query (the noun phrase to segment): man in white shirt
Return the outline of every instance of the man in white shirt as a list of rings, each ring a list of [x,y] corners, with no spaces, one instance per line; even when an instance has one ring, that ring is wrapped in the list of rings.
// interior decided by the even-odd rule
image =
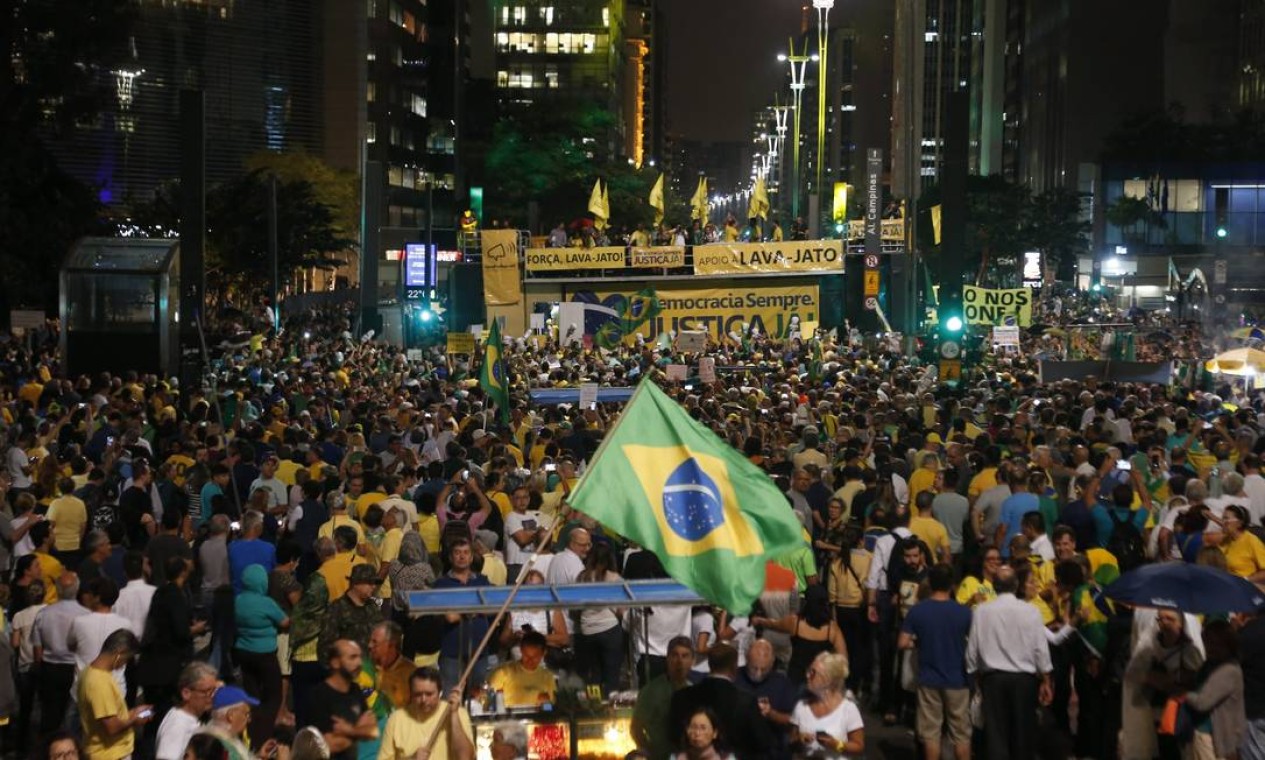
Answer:
[[[191,737],[202,728],[201,716],[210,710],[218,684],[218,674],[214,667],[204,661],[195,661],[188,664],[181,672],[177,683],[180,705],[169,710],[163,718],[157,732],[157,744],[155,754],[156,760],[183,760],[186,747]]]
[[[260,465],[260,475],[251,482],[248,492],[252,494],[261,488],[266,490],[269,494],[267,506],[270,512],[275,509],[288,506],[289,494],[289,489],[276,475],[280,460],[276,455],[271,455]]]
[[[549,585],[562,585],[574,583],[584,568],[585,559],[592,547],[592,537],[587,529],[578,527],[571,530],[566,548],[552,559],[547,570],[546,580]],[[572,615],[566,615],[565,619],[568,632],[574,634],[574,621]]]
[[[1241,460],[1244,471],[1243,490],[1249,500],[1248,510],[1254,525],[1260,525],[1265,518],[1265,478],[1261,474],[1261,463],[1259,455],[1252,453],[1247,455]]]
[[[518,486],[511,495],[512,511],[505,517],[504,531],[505,560],[508,573],[508,579],[512,581],[516,579],[522,565],[526,564],[540,539],[544,526],[541,522],[539,513],[527,509],[530,503],[530,490],[525,486]]]
[[[382,489],[389,494],[388,498],[379,502],[384,514],[394,508],[401,510],[407,517],[406,524],[400,526],[404,531],[415,530],[418,519],[417,509],[415,503],[403,497],[406,490],[404,480],[400,475],[389,475],[382,480]]]
[[[109,577],[99,576],[86,581],[80,592],[80,602],[91,613],[76,618],[71,625],[67,639],[70,649],[74,653],[78,673],[82,673],[101,653],[104,642],[111,634],[120,629],[131,629],[131,621],[111,610],[120,594],[117,585]],[[122,693],[127,694],[126,680],[123,667],[113,671],[114,678]]]
[[[124,588],[119,590],[118,598],[113,607],[113,612],[129,620],[131,629],[138,639],[142,638],[146,622],[156,588],[144,579],[144,555],[136,551],[130,551],[124,555],[123,564],[128,583]]]
[[[1018,580],[1012,568],[1003,566],[992,581],[997,598],[976,607],[967,643],[966,660],[967,671],[976,676],[982,692],[982,705],[985,717],[985,749],[988,757],[1030,758],[1034,756],[1034,740],[1037,735],[1036,717],[1038,703],[1048,706],[1053,697],[1051,657],[1041,614],[1036,607],[1017,598]]]

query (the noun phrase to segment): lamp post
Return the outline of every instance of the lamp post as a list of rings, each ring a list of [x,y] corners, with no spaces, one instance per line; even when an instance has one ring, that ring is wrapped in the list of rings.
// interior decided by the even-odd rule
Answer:
[[[828,14],[834,4],[834,0],[813,0],[813,5],[818,13],[818,23],[817,27],[818,37],[818,111],[814,190],[820,196],[822,192],[822,169],[824,161],[825,131],[825,114],[828,76],[827,59],[829,40]]]
[[[778,168],[776,183],[779,196],[779,206],[782,201],[781,191],[785,180],[784,173],[782,169],[782,148],[785,142],[789,116],[788,107],[777,105],[775,100],[774,112],[775,122],[775,131],[776,135],[769,138],[771,144],[770,153],[775,161]]]
[[[794,104],[792,167],[792,217],[799,219],[800,165],[799,159],[800,147],[802,100],[805,85],[805,75],[808,62],[817,58],[816,54],[808,56],[806,42],[802,53],[796,55],[794,41],[790,40],[789,54],[778,54],[778,60],[790,63],[791,87]]]

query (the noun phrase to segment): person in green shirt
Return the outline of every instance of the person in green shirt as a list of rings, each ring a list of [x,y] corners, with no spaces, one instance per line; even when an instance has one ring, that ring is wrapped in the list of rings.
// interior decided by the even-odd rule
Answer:
[[[652,758],[670,757],[674,750],[676,737],[672,736],[669,720],[669,711],[673,693],[690,685],[689,674],[694,662],[694,647],[688,636],[677,636],[670,641],[667,649],[666,672],[649,681],[639,692],[631,721],[631,735],[639,749]]]

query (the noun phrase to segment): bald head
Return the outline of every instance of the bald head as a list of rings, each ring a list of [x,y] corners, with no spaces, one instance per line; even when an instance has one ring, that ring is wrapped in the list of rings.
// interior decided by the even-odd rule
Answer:
[[[1018,589],[1018,578],[1013,568],[1008,565],[1003,565],[997,572],[992,583],[996,594],[1016,593]]]

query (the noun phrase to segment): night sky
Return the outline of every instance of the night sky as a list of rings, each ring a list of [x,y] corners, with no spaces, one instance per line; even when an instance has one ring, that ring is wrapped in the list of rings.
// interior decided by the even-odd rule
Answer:
[[[787,51],[787,37],[799,31],[801,1],[796,0],[669,0],[661,5],[668,18],[668,115],[670,131],[688,140],[744,140],[749,138],[752,110],[771,103],[775,91],[782,85],[787,64],[776,62],[776,54]]]

